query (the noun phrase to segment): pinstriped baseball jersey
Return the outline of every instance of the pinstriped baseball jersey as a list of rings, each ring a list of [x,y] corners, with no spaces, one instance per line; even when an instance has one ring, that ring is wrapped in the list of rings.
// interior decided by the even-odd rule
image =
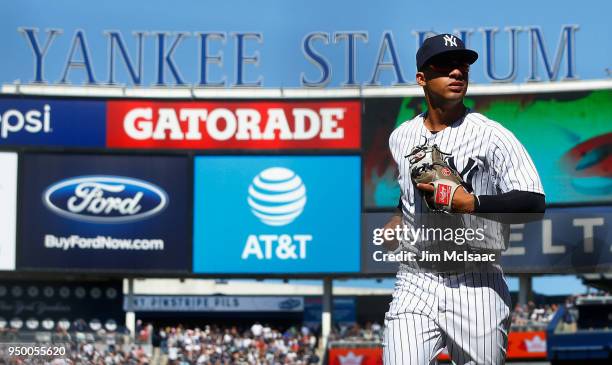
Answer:
[[[446,347],[453,364],[474,365],[504,364],[505,360],[510,322],[510,295],[502,273],[482,273],[442,274],[400,271],[397,275],[397,279],[390,308],[386,314],[383,345],[383,361],[385,365],[428,365],[436,362],[436,356]]]
[[[422,270],[416,263],[400,265],[392,301],[385,317],[383,362],[387,365],[433,364],[437,355],[446,347],[454,364],[504,364],[510,323],[510,296],[501,268],[491,271],[472,267],[464,272],[441,273]],[[477,195],[496,195],[514,190],[533,192],[543,194],[543,188],[533,162],[524,148],[514,135],[498,123],[468,110],[462,118],[437,133],[430,132],[423,124],[425,115],[421,114],[399,126],[392,134],[389,141],[391,153],[398,166],[404,224],[414,226],[418,224],[419,214],[429,212],[421,196],[411,181],[409,160],[405,157],[416,146],[437,144],[442,152],[448,153],[447,161],[462,177],[469,191]],[[504,225],[489,221],[486,234],[501,242]],[[400,249],[419,251],[430,246],[436,246],[434,242],[421,241],[416,245],[408,245],[403,241]],[[471,216],[465,215],[461,216],[463,226],[482,224],[480,221],[471,221]],[[504,249],[501,244],[497,247],[482,247],[489,249]]]
[[[415,147],[424,144],[432,145],[437,144],[441,151],[448,154],[447,161],[462,177],[469,191],[477,195],[495,195],[515,190],[545,194],[538,173],[526,150],[513,134],[497,122],[491,120],[481,114],[473,112],[468,109],[463,117],[440,131],[433,133],[424,126],[424,114],[419,115],[396,128],[390,136],[389,144],[392,155],[399,168],[398,182],[400,186],[403,216],[406,224],[413,225],[415,214],[427,213],[429,208],[424,204],[420,191],[415,188],[410,177],[410,162],[405,156]],[[486,242],[471,242],[475,247],[498,250],[503,250],[506,245],[507,234],[505,225],[489,221],[484,228],[487,236]],[[481,219],[467,215],[463,215],[464,226],[475,228],[485,225]]]
[[[409,161],[405,157],[414,147],[425,143],[438,145],[443,152],[450,154],[449,164],[457,170],[475,195],[495,195],[513,190],[519,190],[544,194],[538,173],[531,159],[525,149],[512,133],[498,123],[489,119],[483,115],[468,110],[464,117],[439,132],[432,133],[424,125],[424,114],[419,115],[396,128],[390,137],[389,144],[392,155],[399,168],[399,182],[402,194],[404,214],[408,216],[428,211],[426,207],[420,204],[420,199],[415,199],[415,191],[409,173]]]

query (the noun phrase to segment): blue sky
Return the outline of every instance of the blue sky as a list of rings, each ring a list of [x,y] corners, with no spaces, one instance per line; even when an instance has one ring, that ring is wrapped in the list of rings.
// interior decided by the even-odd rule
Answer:
[[[97,83],[109,80],[109,43],[105,31],[117,31],[121,33],[128,51],[134,59],[137,52],[135,32],[145,32],[143,86],[152,85],[157,79],[157,32],[167,32],[166,47],[171,47],[176,32],[188,33],[172,55],[186,83],[197,83],[199,79],[199,33],[221,32],[226,35],[226,42],[211,41],[209,56],[223,54],[223,65],[209,64],[210,80],[217,81],[225,77],[229,85],[236,80],[237,48],[235,33],[256,33],[261,35],[260,40],[246,41],[245,56],[258,56],[257,64],[245,64],[245,81],[254,81],[261,75],[264,87],[298,87],[303,74],[308,80],[317,80],[321,75],[319,68],[304,55],[303,44],[308,35],[316,32],[326,34],[329,39],[312,41],[312,48],[330,63],[331,78],[328,86],[338,86],[345,81],[347,72],[346,41],[335,37],[334,33],[364,33],[368,39],[356,40],[355,74],[357,83],[366,84],[372,79],[383,45],[384,34],[390,34],[406,81],[413,82],[415,71],[415,56],[418,32],[468,32],[468,46],[478,51],[482,57],[473,67],[470,76],[474,82],[489,82],[484,76],[484,29],[497,28],[495,52],[497,74],[502,75],[508,72],[509,36],[505,29],[509,27],[521,27],[518,38],[518,75],[515,82],[524,82],[529,73],[531,31],[536,27],[541,30],[549,61],[553,62],[563,26],[578,25],[575,37],[576,71],[580,79],[606,78],[612,49],[606,41],[611,29],[609,18],[612,2],[585,0],[578,2],[566,0],[540,2],[528,0],[493,2],[489,0],[456,1],[442,0],[428,4],[426,10],[418,1],[390,0],[381,3],[364,0],[258,0],[238,0],[216,1],[181,0],[170,2],[163,0],[109,0],[96,2],[75,0],[14,0],[2,2],[3,20],[0,24],[0,52],[12,56],[4,58],[0,70],[0,83],[29,82],[33,80],[34,52],[20,28],[36,29],[41,50],[47,39],[46,29],[61,29],[63,33],[57,36],[50,45],[44,59],[45,79],[52,84],[61,80],[68,60],[81,60],[80,47],[72,59],[70,50],[75,41],[77,31],[82,31]],[[84,67],[71,68],[68,80],[77,85],[85,80]],[[116,59],[117,81],[129,81],[123,61]],[[381,72],[380,81],[387,86],[395,80],[394,73],[388,68]],[[544,80],[543,62],[539,60],[539,74]],[[388,45],[384,62],[391,60]],[[173,77],[168,74],[165,81],[174,83]]]

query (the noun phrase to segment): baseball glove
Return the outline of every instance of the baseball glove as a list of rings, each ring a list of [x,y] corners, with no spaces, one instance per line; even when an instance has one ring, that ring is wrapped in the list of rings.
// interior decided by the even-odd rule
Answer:
[[[457,172],[446,163],[443,156],[448,154],[441,152],[437,145],[430,146],[422,145],[414,148],[411,153],[406,156],[409,160],[410,164],[410,172],[412,181],[416,184],[420,183],[433,185],[434,189],[433,196],[424,197],[425,202],[430,210],[440,212],[450,212],[454,195],[457,189],[463,186],[463,180]]]

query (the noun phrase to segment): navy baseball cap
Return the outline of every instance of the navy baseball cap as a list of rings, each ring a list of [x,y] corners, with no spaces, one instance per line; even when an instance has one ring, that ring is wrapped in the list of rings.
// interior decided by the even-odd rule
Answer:
[[[466,49],[462,40],[457,36],[450,34],[440,34],[426,39],[418,50],[416,56],[416,61],[417,69],[421,70],[426,63],[433,58],[440,55],[448,55],[462,59],[472,65],[478,58],[478,53],[472,50]]]

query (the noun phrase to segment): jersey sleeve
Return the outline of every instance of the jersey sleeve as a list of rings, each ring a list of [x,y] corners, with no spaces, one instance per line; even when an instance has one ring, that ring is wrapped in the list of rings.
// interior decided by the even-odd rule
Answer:
[[[488,152],[491,163],[491,167],[494,171],[499,189],[504,193],[514,190],[524,191],[544,194],[544,190],[537,170],[532,160],[527,151],[514,134],[500,126],[495,128],[490,142]]]
[[[391,134],[389,138],[389,149],[394,160],[396,164],[400,165],[399,164],[398,156],[397,155],[399,150],[398,143],[399,143],[398,138],[399,128],[394,130]]]

